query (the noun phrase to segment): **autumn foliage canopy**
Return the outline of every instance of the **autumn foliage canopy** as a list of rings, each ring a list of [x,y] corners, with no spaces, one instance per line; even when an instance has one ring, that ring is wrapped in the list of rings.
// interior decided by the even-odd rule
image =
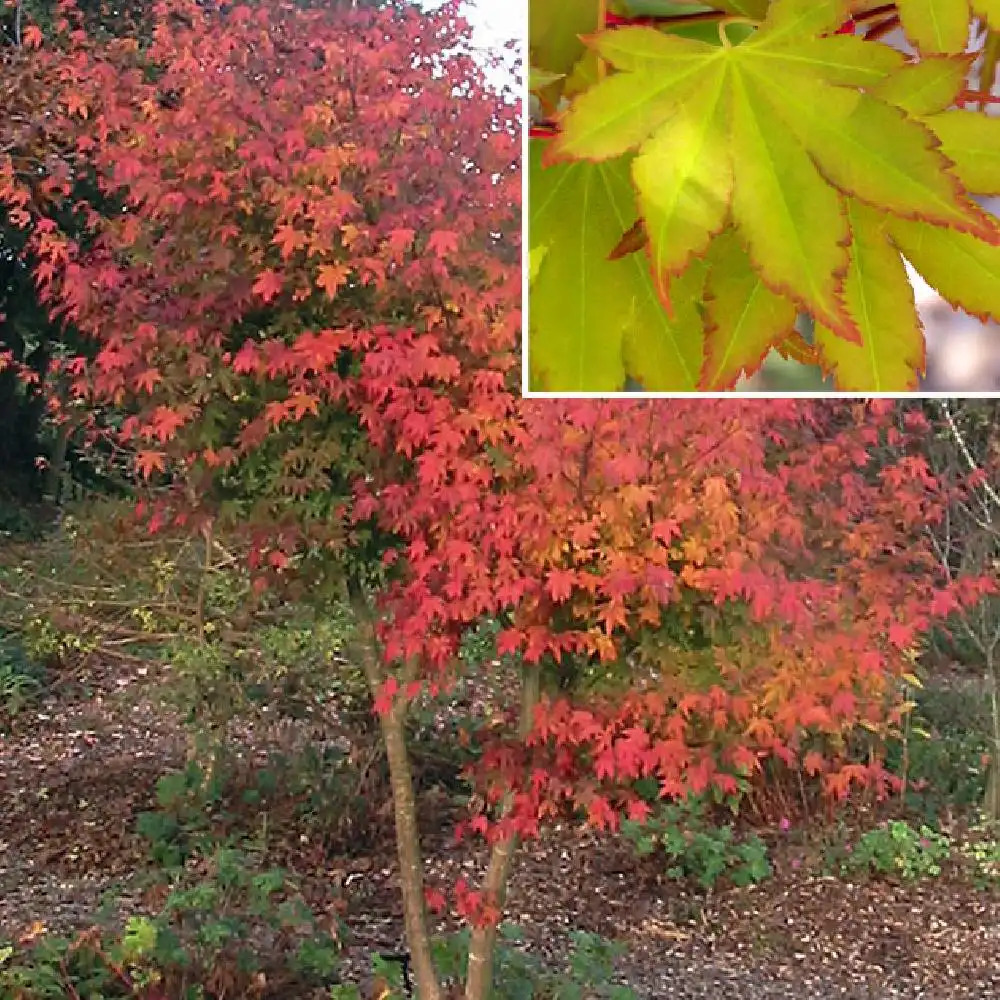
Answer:
[[[526,741],[498,737],[484,752],[481,777],[490,802],[515,793],[507,815],[473,818],[478,831],[534,833],[543,818],[571,803],[601,827],[648,809],[631,788],[638,777],[656,778],[665,796],[710,789],[733,795],[770,759],[819,780],[834,797],[858,784],[886,790],[889,780],[876,755],[865,765],[847,762],[846,740],[860,725],[881,734],[899,718],[899,685],[925,632],[979,586],[939,581],[923,528],[940,515],[943,493],[912,445],[923,418],[875,403],[610,403],[522,400],[518,394],[520,322],[520,139],[515,107],[489,88],[468,53],[456,10],[305,10],[287,5],[237,6],[224,13],[174,0],[154,7],[146,38],[87,33],[67,6],[54,30],[10,58],[20,100],[0,145],[0,199],[31,236],[29,256],[40,293],[53,312],[84,333],[88,349],[54,367],[49,378],[54,415],[132,455],[137,476],[160,487],[145,511],[154,528],[169,518],[201,528],[215,520],[246,529],[262,586],[301,573],[353,574],[375,595],[387,668],[416,663],[418,679],[407,685],[390,669],[376,704],[382,711],[428,684],[445,684],[462,631],[486,615],[503,621],[499,650],[571,683],[549,685],[534,710],[534,731]]]

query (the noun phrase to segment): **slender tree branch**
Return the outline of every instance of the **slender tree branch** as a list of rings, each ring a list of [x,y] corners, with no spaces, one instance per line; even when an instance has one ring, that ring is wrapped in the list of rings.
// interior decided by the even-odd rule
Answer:
[[[974,458],[961,432],[958,427],[947,401],[942,401],[941,408],[954,438],[969,468],[969,471],[974,473],[983,471]],[[1000,510],[1000,497],[986,478],[984,473],[984,478],[981,485],[983,490],[989,497],[995,506]],[[992,524],[992,518],[989,519]]]

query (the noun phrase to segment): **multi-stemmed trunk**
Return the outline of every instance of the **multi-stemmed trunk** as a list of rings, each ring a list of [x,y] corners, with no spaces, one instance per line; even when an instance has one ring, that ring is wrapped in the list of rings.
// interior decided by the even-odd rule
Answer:
[[[380,716],[380,729],[387,756],[393,802],[405,931],[418,1000],[446,1000],[434,966],[424,896],[423,866],[416,812],[416,798],[405,733],[407,700],[397,696],[388,712]],[[465,1000],[488,1000],[492,992],[497,935],[495,927],[474,928],[470,939],[468,969],[464,993]],[[363,595],[355,593],[351,599],[357,629],[353,653],[364,672],[373,697],[378,693],[387,676],[380,660],[371,609]],[[487,899],[502,911],[513,858],[518,848],[519,838],[513,835],[496,842],[492,847],[483,891]],[[519,731],[522,739],[530,732],[540,691],[538,670],[527,670],[523,676]],[[415,679],[412,667],[405,667],[401,680],[404,687]],[[512,797],[508,795],[503,808],[509,809]]]

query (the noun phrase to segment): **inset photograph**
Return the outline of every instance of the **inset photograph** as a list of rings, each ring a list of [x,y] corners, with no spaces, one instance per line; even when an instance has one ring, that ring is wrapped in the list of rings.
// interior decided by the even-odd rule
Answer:
[[[593,0],[572,5],[530,0],[528,166],[525,224],[528,297],[523,389],[530,394],[783,392],[898,393],[1000,391],[1000,98],[995,97],[1000,25],[979,14],[984,4],[823,0],[715,0],[711,5],[643,0]]]

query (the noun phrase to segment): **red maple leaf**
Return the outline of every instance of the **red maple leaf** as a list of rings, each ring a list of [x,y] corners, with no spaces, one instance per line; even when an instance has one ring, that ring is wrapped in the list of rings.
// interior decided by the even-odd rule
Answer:
[[[153,412],[149,426],[152,433],[159,441],[165,442],[174,437],[177,431],[185,422],[185,416],[176,410],[160,404]]]
[[[459,245],[459,238],[457,233],[447,230],[436,230],[430,234],[427,243],[427,250],[442,259],[457,252]]]
[[[389,677],[381,686],[378,694],[374,700],[374,710],[379,715],[387,715],[392,709],[393,700],[399,689],[399,685],[396,677]]]
[[[43,43],[43,35],[41,29],[36,25],[28,25],[22,29],[21,36],[21,44],[28,49],[40,49]]]
[[[288,260],[296,250],[303,246],[305,242],[304,234],[290,225],[286,224],[276,227],[273,242],[280,247],[282,259]]]
[[[599,795],[593,795],[587,805],[587,814],[588,822],[598,830],[616,830],[618,826],[618,816],[611,807],[607,799]]]
[[[644,823],[652,812],[650,805],[642,799],[633,799],[628,802],[627,809],[627,817],[634,822],[640,823]]]
[[[156,385],[162,381],[162,376],[157,369],[150,368],[136,376],[135,383],[138,388],[147,393],[152,393]]]
[[[822,772],[826,769],[826,763],[822,754],[816,751],[810,751],[804,757],[802,766],[806,774],[813,776]]]
[[[268,269],[260,272],[251,289],[266,303],[272,301],[281,291],[283,287],[283,282],[281,276],[272,270]]]
[[[429,886],[425,886],[424,891],[424,896],[426,907],[433,913],[439,913],[443,911],[447,904],[447,900],[444,894],[439,890]]]
[[[546,588],[554,601],[565,601],[571,596],[577,575],[575,571],[555,568],[549,571],[546,582]]]

